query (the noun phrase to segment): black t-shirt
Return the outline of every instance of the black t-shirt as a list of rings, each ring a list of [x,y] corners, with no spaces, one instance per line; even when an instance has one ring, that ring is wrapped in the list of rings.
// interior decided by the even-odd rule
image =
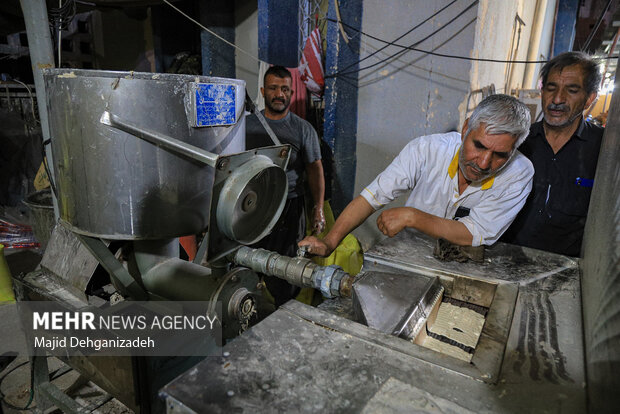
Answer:
[[[533,162],[535,170],[532,190],[525,205],[501,240],[506,242],[572,256],[580,256],[585,223],[604,129],[583,120],[568,142],[555,154],[546,139],[542,121],[532,125],[526,140],[518,149]]]

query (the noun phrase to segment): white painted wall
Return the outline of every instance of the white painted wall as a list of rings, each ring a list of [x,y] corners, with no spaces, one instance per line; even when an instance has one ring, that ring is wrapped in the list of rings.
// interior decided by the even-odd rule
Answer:
[[[550,59],[552,37],[553,33],[557,0],[538,0],[536,7],[541,14],[540,17],[536,16],[530,40],[530,49],[528,53],[528,60],[533,61],[541,61]],[[543,64],[528,64],[524,75],[523,86],[524,89],[533,89],[537,88],[538,82],[538,75]]]
[[[253,56],[258,56],[258,21],[257,2],[254,0],[235,0],[235,44]],[[246,81],[246,86],[251,98],[256,99],[258,91],[258,74],[259,64],[256,60],[237,50],[236,52],[236,78],[241,79]]]
[[[469,92],[471,62],[427,55],[412,50],[395,61],[360,72],[359,79],[357,165],[355,189],[357,194],[383,170],[409,141],[419,136],[461,129],[459,106],[465,100]],[[477,10],[476,6],[462,14],[471,1],[458,1],[443,12],[397,42],[404,45],[413,44],[446,24],[444,29],[417,47],[423,50],[432,50],[436,48],[436,52],[462,56],[469,56],[474,44]],[[423,0],[365,0],[362,21],[362,31],[382,39],[392,41],[449,3],[448,0],[431,1]],[[365,249],[383,237],[376,228],[377,212],[355,232]],[[392,46],[362,62],[360,68],[372,64],[401,49]],[[380,42],[363,37],[361,56],[363,58],[382,46]],[[395,205],[404,203],[404,199]],[[454,22],[447,25],[454,18]]]
[[[538,26],[535,19],[537,4],[544,9],[545,17],[542,22],[548,25],[549,20],[547,14],[550,8],[554,9],[555,0],[518,0],[512,1],[490,0],[480,0],[474,47],[471,53],[472,57],[503,60],[507,60],[511,55],[511,45],[514,50],[519,36],[515,29],[515,16],[517,15],[526,23],[521,28],[519,46],[512,59],[523,61],[528,59],[532,29]],[[528,65],[519,63],[513,64],[486,62],[473,62],[470,77],[472,91],[494,83],[497,92],[510,94],[513,89],[528,89],[532,87],[531,75],[525,76]],[[537,42],[549,38],[548,34],[549,30],[545,33],[541,30],[541,34],[534,37]],[[463,120],[465,116],[465,104],[460,111]],[[478,95],[476,100],[470,104],[470,108],[481,99]],[[524,78],[530,79],[524,86]],[[534,48],[539,52],[539,47]]]

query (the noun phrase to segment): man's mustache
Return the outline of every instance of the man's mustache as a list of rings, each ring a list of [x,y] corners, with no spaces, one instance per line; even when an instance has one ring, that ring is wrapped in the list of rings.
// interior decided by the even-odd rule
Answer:
[[[271,100],[273,101],[271,102],[278,102],[285,103],[285,100],[281,98],[275,98]]]
[[[554,104],[552,103],[547,106],[548,111],[549,110],[556,111],[563,111],[565,112],[569,110],[568,106],[565,104]]]
[[[472,162],[467,162],[466,165],[467,166],[471,167],[473,169],[477,172],[482,174],[487,173],[492,170],[491,169],[491,168],[482,169],[476,164]]]

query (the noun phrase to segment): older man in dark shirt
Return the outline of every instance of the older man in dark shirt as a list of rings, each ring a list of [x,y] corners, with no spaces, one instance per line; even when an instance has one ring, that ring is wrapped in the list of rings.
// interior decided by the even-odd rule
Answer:
[[[531,160],[535,169],[532,191],[524,207],[504,236],[502,240],[520,245],[572,256],[579,256],[602,137],[603,129],[584,120],[583,113],[593,102],[596,97],[601,80],[598,64],[586,54],[579,52],[568,52],[559,55],[545,64],[541,71],[542,85],[541,97],[544,120],[532,125],[529,136],[519,150]]]

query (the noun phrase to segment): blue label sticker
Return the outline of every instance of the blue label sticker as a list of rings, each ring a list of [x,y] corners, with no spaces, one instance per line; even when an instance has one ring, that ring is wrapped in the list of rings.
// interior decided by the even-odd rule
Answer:
[[[196,126],[211,126],[230,125],[236,123],[236,89],[234,85],[226,84],[196,84],[195,98],[196,114]]]

